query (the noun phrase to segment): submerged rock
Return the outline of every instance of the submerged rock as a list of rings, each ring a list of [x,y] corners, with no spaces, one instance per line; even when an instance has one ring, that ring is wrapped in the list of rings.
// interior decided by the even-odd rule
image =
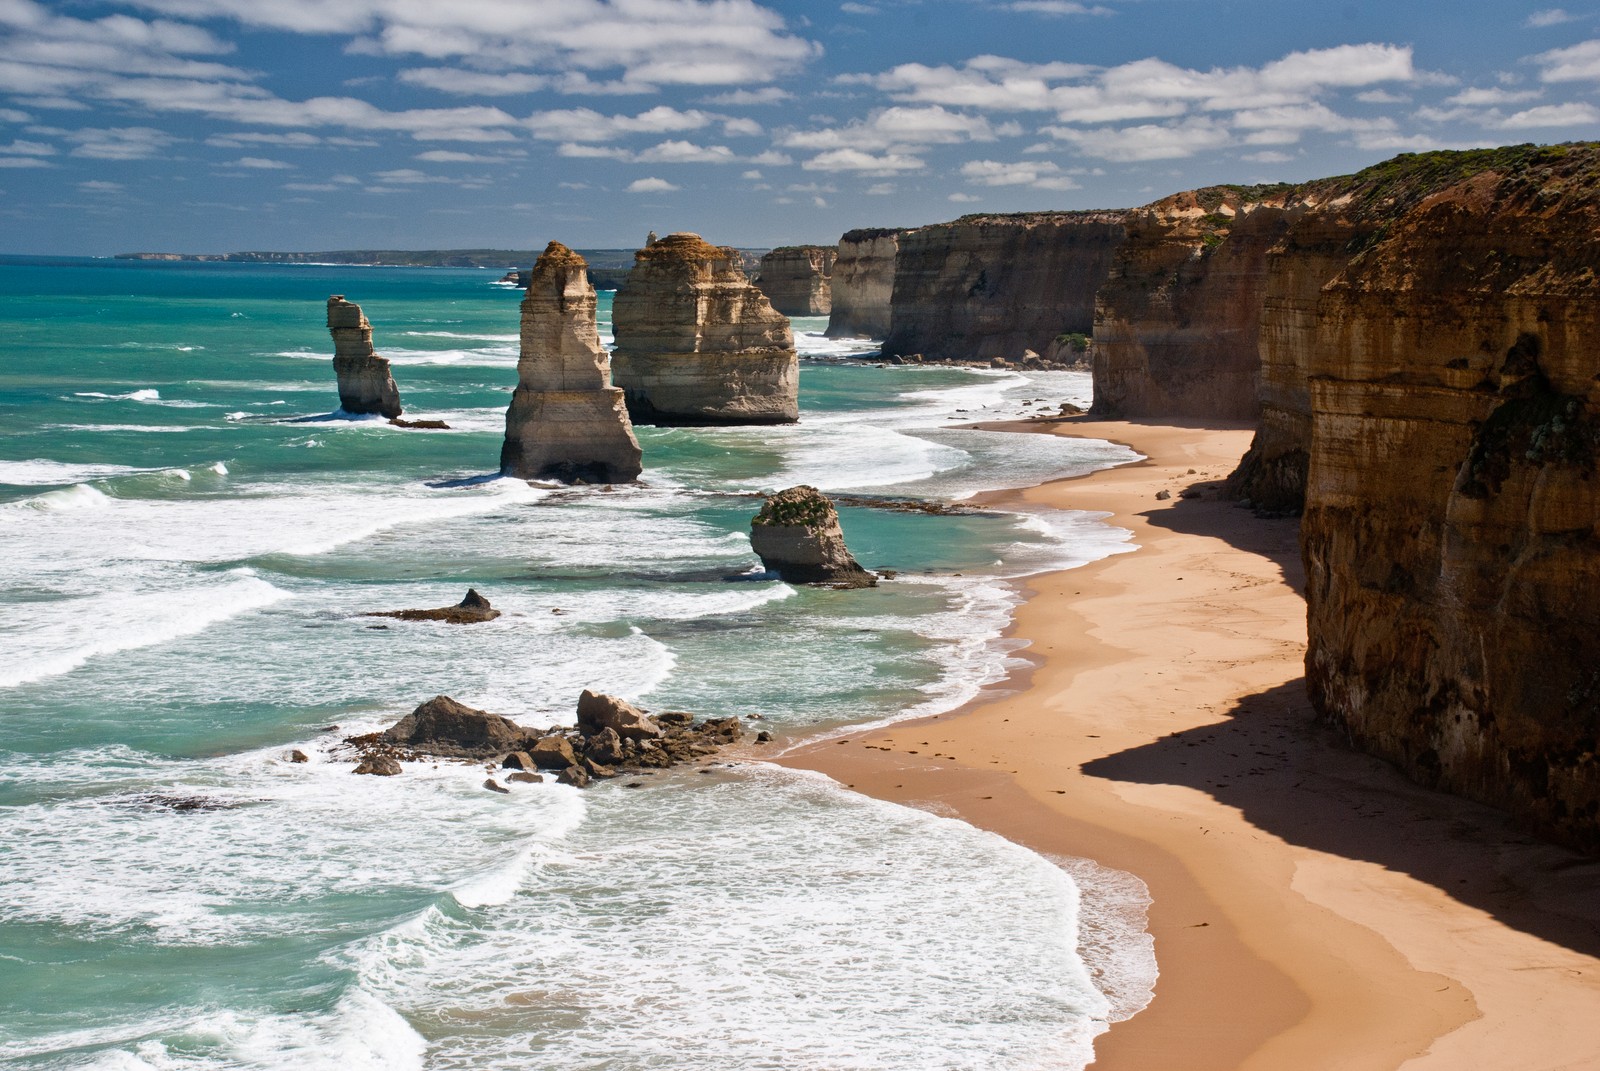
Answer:
[[[596,323],[597,292],[589,282],[584,258],[558,242],[551,242],[527,276],[527,293],[521,305],[521,352],[518,364],[519,381],[507,413],[500,465],[502,474],[527,479],[552,479],[567,482],[614,483],[635,481],[641,471],[641,451],[630,424],[622,390],[612,385],[609,356],[600,344]]]
[[[379,742],[393,746],[404,746],[429,755],[469,758],[491,758],[522,748],[527,732],[507,718],[466,706],[442,694],[418,706],[412,713],[378,736]]]
[[[501,611],[494,609],[486,599],[474,589],[469,589],[462,601],[454,606],[431,609],[415,609],[392,611],[372,612],[362,615],[393,618],[408,621],[442,621],[454,624],[479,623],[501,617]]]
[[[876,578],[857,563],[847,550],[834,506],[827,497],[813,487],[802,485],[771,495],[751,523],[751,544],[766,568],[792,583],[827,583],[839,587],[868,587],[876,585]]]
[[[398,418],[403,410],[388,359],[375,354],[372,344],[372,329],[360,306],[347,300],[341,295],[331,295],[327,302],[327,325],[335,344],[334,362],[341,410],[351,414],[380,414],[391,419]]]
[[[798,359],[789,322],[747,278],[739,250],[711,245],[694,233],[672,234],[635,252],[635,266],[613,306],[616,349],[613,358],[615,383],[625,391],[628,411],[636,423],[667,425],[733,425],[791,423],[798,419]]]

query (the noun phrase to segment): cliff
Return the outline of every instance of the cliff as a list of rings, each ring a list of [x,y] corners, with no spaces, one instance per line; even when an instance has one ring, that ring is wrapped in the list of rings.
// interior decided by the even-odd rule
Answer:
[[[1044,354],[1061,334],[1089,331],[1094,321],[1095,297],[1125,239],[1124,212],[1102,211],[964,217],[954,222],[923,227],[901,234],[895,267],[889,332],[882,349],[885,356],[921,354],[927,358],[964,360],[1021,359],[1028,350]]]
[[[1154,416],[1250,419],[1259,413],[1260,362],[1257,337],[1267,278],[1267,256],[1284,231],[1286,187],[1222,187],[1182,192],[1126,214],[1126,237],[1098,294],[1093,327],[1094,414],[1122,418]]]
[[[890,314],[899,237],[904,232],[891,229],[860,229],[845,233],[839,241],[831,281],[831,311],[826,337],[854,337],[883,338],[889,333]]]
[[[1390,760],[1418,781],[1509,809],[1543,832],[1593,852],[1600,847],[1600,484],[1600,146],[1584,145],[1442,154],[1396,160],[1346,186],[1345,216],[1383,222],[1322,290],[1299,335],[1309,383],[1309,467],[1302,533],[1309,613],[1308,685],[1315,707],[1362,748]]]
[[[359,305],[346,301],[342,295],[332,295],[327,300],[327,325],[335,345],[334,365],[341,410],[350,414],[380,414],[391,419],[399,417],[403,411],[389,361],[375,354],[372,343],[372,328]]]
[[[614,382],[624,390],[630,415],[636,423],[672,425],[714,425],[789,423],[798,418],[798,360],[789,323],[747,279],[737,250],[709,245],[696,234],[672,234],[638,251],[626,288],[618,293],[612,310],[616,346],[612,357]]]
[[[799,246],[777,248],[764,255],[760,260],[759,273],[754,282],[763,292],[777,311],[787,316],[814,316],[829,315],[832,306],[831,276],[837,250],[831,247]]]
[[[553,240],[527,275],[528,289],[521,305],[519,381],[506,415],[506,433],[501,455],[501,474],[528,479],[555,479],[567,482],[612,483],[633,481],[641,473],[641,451],[628,418],[622,390],[612,386],[608,356],[600,343],[596,323],[597,292],[588,281],[585,258]]]

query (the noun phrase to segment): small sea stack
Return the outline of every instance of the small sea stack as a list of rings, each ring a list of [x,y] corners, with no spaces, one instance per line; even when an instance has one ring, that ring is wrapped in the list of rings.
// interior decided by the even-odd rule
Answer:
[[[370,612],[361,616],[391,618],[406,621],[440,621],[452,624],[466,624],[486,622],[501,617],[501,611],[494,609],[486,598],[474,589],[469,589],[461,602],[452,606],[428,609],[412,609]]]
[[[399,417],[403,411],[397,386],[393,378],[389,360],[375,354],[372,342],[372,328],[359,305],[346,300],[343,295],[331,295],[327,302],[327,325],[335,345],[334,363],[341,409],[348,414],[378,414],[391,419]]]
[[[660,239],[636,252],[635,265],[614,303],[615,348],[613,363],[616,384],[624,390],[629,413],[636,423],[663,425],[747,425],[792,423],[798,419],[798,359],[789,322],[747,278],[737,249],[713,246],[694,233],[676,233]]]
[[[832,308],[831,275],[838,249],[830,246],[790,246],[773,249],[762,256],[758,275],[754,282],[767,297],[775,309],[786,316],[827,316]]]
[[[846,547],[836,510],[831,501],[814,487],[800,485],[769,496],[760,511],[751,521],[751,544],[765,568],[791,583],[826,584],[839,588],[876,587],[877,578],[858,564]]]
[[[600,343],[596,322],[597,293],[589,281],[585,259],[559,242],[552,241],[525,277],[529,285],[521,307],[521,347],[518,369],[519,382],[508,410],[500,464],[501,474],[520,478],[608,484],[634,481],[640,475],[642,453],[631,426],[622,390],[612,385],[609,357]]]

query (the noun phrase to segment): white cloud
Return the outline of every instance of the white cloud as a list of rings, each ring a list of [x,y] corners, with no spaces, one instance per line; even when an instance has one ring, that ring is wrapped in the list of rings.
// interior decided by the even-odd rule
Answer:
[[[1242,155],[1241,159],[1252,162],[1271,164],[1292,162],[1296,157],[1291,154],[1274,150],[1266,150]]]
[[[663,179],[655,177],[648,177],[633,181],[627,188],[627,192],[636,193],[670,192],[679,190],[679,187]]]
[[[1379,89],[1366,91],[1356,94],[1355,99],[1361,102],[1371,104],[1398,104],[1409,103],[1411,98],[1405,95]]]
[[[148,159],[158,154],[179,140],[163,131],[147,127],[121,127],[117,128],[87,128],[69,133],[66,137],[77,144],[71,152],[71,156],[97,159],[126,160]]]
[[[1047,161],[1031,161],[1008,163],[989,160],[978,160],[964,163],[959,172],[972,184],[994,187],[1009,186],[1026,186],[1038,189],[1069,190],[1080,188],[1079,184],[1063,173],[1058,165]]]
[[[1086,130],[1056,127],[1048,128],[1046,132],[1075,146],[1086,155],[1118,162],[1134,162],[1191,157],[1198,152],[1223,147],[1233,139],[1225,125],[1208,118],[1193,118],[1180,123],[1162,124],[1147,124],[1122,128],[1105,127]]]
[[[957,192],[949,195],[947,199],[952,202],[961,203],[974,203],[983,200],[980,196],[967,193]]]
[[[1499,128],[1508,130],[1563,126],[1575,124],[1593,124],[1600,121],[1600,110],[1593,105],[1582,102],[1571,102],[1563,104],[1544,105],[1519,112],[1505,118],[1496,124]]]
[[[342,0],[334,5],[312,0],[132,0],[147,9],[194,20],[230,19],[245,25],[312,35],[340,34],[354,37],[354,51],[375,55],[416,56],[436,62],[462,58],[483,69],[546,72],[619,70],[635,90],[661,84],[712,85],[763,84],[800,69],[820,52],[819,46],[789,32],[781,15],[751,0],[440,0]]]
[[[558,147],[557,153],[564,158],[587,159],[608,159],[630,163],[705,164],[728,164],[758,162],[738,156],[727,146],[717,145],[705,146],[682,140],[668,140],[642,150],[636,151],[617,146],[565,143]]]
[[[425,162],[444,163],[505,163],[517,156],[526,155],[519,150],[513,153],[501,154],[481,154],[447,150],[429,150],[416,155],[415,159]]]
[[[1591,39],[1571,46],[1551,50],[1533,57],[1533,61],[1543,68],[1539,76],[1546,83],[1561,82],[1600,80],[1600,40]]]
[[[1498,87],[1488,88],[1468,88],[1447,98],[1444,103],[1472,107],[1522,103],[1538,99],[1543,93],[1539,90],[1526,90],[1516,91]]]
[[[912,150],[916,147],[939,144],[952,144],[969,141],[994,141],[997,135],[986,118],[950,111],[941,106],[921,107],[896,106],[878,110],[864,120],[855,120],[840,127],[786,133],[776,140],[785,147],[812,150],[851,148],[866,150]]]
[[[897,193],[897,187],[891,183],[877,183],[865,189],[864,194],[871,196],[887,196]]]
[[[1091,15],[1096,16],[1106,16],[1114,14],[1112,9],[1102,6],[1089,6],[1069,0],[1015,0],[1004,5],[1007,10],[1053,16]]]
[[[840,10],[845,13],[861,15],[876,15],[880,13],[879,8],[864,4],[852,2],[847,2],[840,5]]]
[[[24,123],[29,121],[32,117],[27,113],[19,110],[6,108],[0,108],[0,122],[17,123]]]
[[[730,118],[723,121],[723,129],[724,135],[729,137],[748,136],[758,136],[764,133],[764,129],[760,123],[747,118]]]
[[[1530,28],[1544,28],[1574,21],[1577,17],[1560,8],[1537,11],[1529,15],[1524,25]]]
[[[0,168],[9,169],[48,168],[54,166],[50,162],[37,157],[27,156],[15,157],[5,156],[0,158]]]
[[[24,140],[14,140],[10,145],[0,146],[0,154],[32,156],[53,156],[58,152],[55,147],[46,143]]]
[[[400,82],[430,88],[451,94],[482,96],[517,95],[532,93],[548,87],[551,80],[545,76],[515,72],[492,73],[451,68],[432,67],[403,70],[398,76]]]
[[[266,158],[247,156],[230,162],[222,166],[227,166],[258,170],[283,170],[294,169],[295,165],[282,161]]]
[[[741,175],[742,179],[754,181],[759,181],[764,177],[762,171],[753,169],[745,171]]]
[[[574,142],[590,142],[607,141],[633,134],[647,133],[662,134],[701,129],[714,121],[715,116],[698,110],[681,111],[667,106],[659,106],[633,116],[619,115],[608,116],[587,108],[557,110],[535,113],[522,122],[536,137],[546,140]]]
[[[793,94],[776,87],[766,87],[754,90],[744,88],[706,98],[703,103],[718,106],[755,106],[776,104],[791,99]]]
[[[860,150],[843,148],[824,152],[802,163],[803,169],[830,172],[856,171],[870,174],[885,175],[912,170],[919,170],[927,166],[923,160],[910,155],[887,153],[877,156]]]
[[[87,193],[114,194],[124,191],[124,186],[119,183],[101,180],[90,180],[77,183],[77,188]]]

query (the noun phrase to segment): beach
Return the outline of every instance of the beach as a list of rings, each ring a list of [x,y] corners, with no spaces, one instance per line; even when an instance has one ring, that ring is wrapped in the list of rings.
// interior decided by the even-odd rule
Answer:
[[[1137,551],[1033,578],[1009,635],[1026,642],[1031,668],[951,714],[826,740],[789,752],[784,763],[821,771],[868,795],[952,814],[1052,857],[1085,857],[1138,876],[1150,890],[1149,924],[1160,974],[1152,1004],[1097,1039],[1096,1069],[1346,1068],[1351,1069],[1500,1067],[1531,1071],[1600,1067],[1600,940],[1600,863],[1528,837],[1493,809],[1415,787],[1381,762],[1351,751],[1314,717],[1303,687],[1305,607],[1295,519],[1262,519],[1215,494],[1252,437],[1248,426],[1181,426],[1074,419],[1003,427],[1112,440],[1146,455],[1145,461],[990,497],[991,504],[1102,511],[1110,524],[1131,530]]]

